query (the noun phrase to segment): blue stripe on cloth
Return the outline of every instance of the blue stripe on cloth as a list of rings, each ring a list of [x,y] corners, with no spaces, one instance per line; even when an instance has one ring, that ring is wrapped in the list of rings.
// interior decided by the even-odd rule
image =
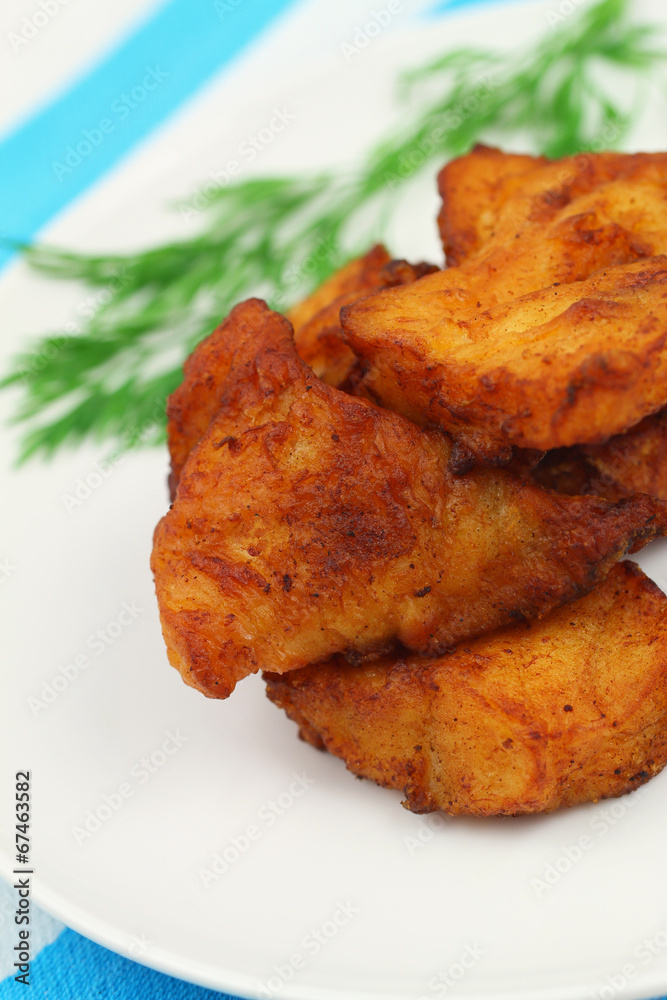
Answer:
[[[68,929],[42,951],[31,964],[29,993],[25,994],[25,987],[11,977],[0,982],[0,1000],[12,1000],[29,996],[31,1000],[82,1000],[86,998],[103,998],[109,1000],[224,1000],[228,995],[190,984],[147,968],[102,947]]]
[[[64,930],[54,943],[47,946],[31,964],[30,1000],[79,1000],[98,997],[107,1000],[198,1000],[237,1000],[227,995],[187,983],[147,968],[107,950],[70,930]],[[0,982],[0,1000],[15,1000],[19,997],[25,997],[24,986],[11,977]]]
[[[483,3],[488,4],[494,4],[508,1],[506,0],[442,0],[429,11],[429,15],[438,15],[447,13],[453,10]]]
[[[227,0],[169,0],[104,60],[53,101],[0,142],[0,175],[2,187],[0,234],[9,239],[28,240],[63,207],[105,173],[263,29],[292,0],[256,0],[238,5]],[[12,253],[0,247],[0,266]]]

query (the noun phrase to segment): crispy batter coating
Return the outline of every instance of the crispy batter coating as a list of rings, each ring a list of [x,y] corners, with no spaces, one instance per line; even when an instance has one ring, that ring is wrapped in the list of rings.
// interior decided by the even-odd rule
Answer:
[[[219,404],[219,398],[228,378],[234,359],[236,346],[230,334],[228,319],[201,341],[184,363],[184,380],[167,400],[167,435],[172,469],[169,478],[170,500],[174,499],[183,468],[190,453],[206,432]],[[267,311],[258,304],[235,313],[233,327],[241,344],[255,336],[259,337],[268,324],[274,324],[278,330],[282,329],[281,319],[275,314],[267,315]]]
[[[342,338],[339,316],[341,307],[372,291],[392,284],[383,280],[384,269],[392,260],[383,245],[376,245],[365,255],[350,262],[327,280],[311,295],[291,309],[286,315],[293,326],[297,351],[319,378],[331,385],[340,386],[349,376],[358,360]]]
[[[426,274],[435,272],[439,268],[423,262],[413,265],[403,260],[392,260],[383,245],[376,245],[365,255],[352,261],[328,279],[311,295],[288,312],[287,316],[293,325],[296,348],[299,355],[323,382],[338,387],[343,386],[357,364],[356,357],[343,339],[340,324],[340,309],[372,291],[411,283]]]
[[[407,284],[439,268],[423,262],[413,265],[403,260],[392,260],[384,246],[376,245],[363,256],[350,262],[321,285],[314,293],[292,309],[287,315],[294,328],[296,347],[300,356],[325,383],[343,387],[357,365],[357,359],[342,338],[339,315],[341,307],[374,290]],[[223,327],[219,327],[199,345],[185,363],[183,382],[168,399],[168,443],[171,457],[170,492],[173,499],[187,455],[204,434],[217,407],[219,394],[228,372],[231,354],[226,359],[220,352],[230,350]],[[249,313],[245,320],[251,324],[264,321],[259,314]]]
[[[450,161],[441,171],[438,177],[438,186],[443,205],[437,220],[448,266],[458,266],[492,239],[502,208],[510,197],[520,195],[526,180],[526,174],[539,164],[547,165],[547,158],[505,153],[499,149],[478,144],[470,154]]]
[[[454,459],[460,472],[474,460],[492,464],[509,460],[513,446],[544,450],[580,443],[598,443],[632,426],[667,403],[667,232],[667,154],[615,157],[617,168],[610,180],[598,180],[588,191],[582,183],[565,184],[533,217],[526,218],[523,194],[519,208],[509,198],[492,237],[458,266],[426,277],[408,287],[379,291],[341,310],[343,329],[351,348],[369,367],[363,383],[377,401],[423,424],[437,424],[450,432],[458,444]],[[574,171],[573,160],[547,165],[553,171]]]
[[[407,808],[415,812],[441,811],[482,816],[544,812],[631,791],[661,770],[667,760],[667,598],[633,563],[620,563],[591,594],[536,621],[517,624],[478,639],[441,658],[428,661],[415,656],[395,656],[355,667],[338,658],[281,676],[267,675],[267,695],[299,725],[301,738],[340,757],[354,774],[405,792]]]
[[[496,148],[478,145],[467,155],[449,162],[439,174],[438,185],[443,202],[438,221],[448,266],[458,265],[483,251],[489,244],[514,239],[519,229],[550,223],[560,211],[584,195],[593,194],[595,202],[600,201],[597,192],[602,187],[602,209],[604,213],[605,186],[612,181],[628,184],[642,184],[649,174],[659,178],[665,167],[665,154],[626,154],[608,151],[597,153],[585,152],[556,161],[526,155],[508,154]]]
[[[595,497],[569,497],[549,492],[505,470],[476,469],[463,479],[448,472],[451,442],[439,432],[425,432],[399,416],[321,383],[295,353],[290,323],[255,299],[237,306],[218,332],[218,358],[226,371],[218,393],[218,412],[186,463],[173,507],[156,528],[152,562],[164,635],[171,660],[188,682],[211,696],[228,697],[239,679],[262,668],[282,673],[342,653],[354,659],[377,656],[398,642],[415,651],[436,655],[463,638],[490,630],[515,618],[536,616],[589,590],[627,550],[666,530],[667,504],[641,496],[614,505]]]
[[[456,159],[445,166],[439,176],[439,188],[443,201],[439,224],[448,264],[453,266],[478,253],[495,238],[500,227],[505,232],[530,221],[545,222],[574,195],[589,192],[602,181],[609,181],[621,166],[630,173],[641,168],[644,158],[613,153],[600,154],[594,157],[584,153],[563,164],[550,162],[546,158],[504,153],[498,149],[478,145],[469,156]],[[548,452],[535,471],[535,480],[546,487],[570,494],[591,493],[614,501],[641,492],[667,499],[667,414],[667,410],[647,417],[636,426],[602,444],[577,446]],[[524,458],[525,453],[518,452],[515,460]]]
[[[519,156],[480,146],[473,153],[448,163],[438,178],[443,201],[439,222],[456,248],[445,253],[454,253],[459,265],[488,258],[491,249],[497,252],[490,259],[494,295],[499,302],[553,283],[580,280],[599,269],[667,251],[664,232],[667,215],[663,196],[667,181],[667,154],[585,153],[551,162],[542,157]],[[530,262],[531,246],[539,249],[544,259]],[[499,261],[512,268],[494,278]],[[487,278],[483,270],[476,277],[485,286]]]
[[[667,409],[646,418],[637,426],[624,434],[613,437],[603,445],[580,446],[549,452],[532,472],[535,480],[545,487],[569,494],[593,494],[615,501],[641,492],[667,500]]]

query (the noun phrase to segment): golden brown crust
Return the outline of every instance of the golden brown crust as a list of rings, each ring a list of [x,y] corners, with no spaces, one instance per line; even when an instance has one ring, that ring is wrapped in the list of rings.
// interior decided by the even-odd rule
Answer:
[[[535,480],[545,487],[569,494],[594,494],[614,501],[642,492],[667,501],[667,409],[656,414],[646,418],[628,432],[614,437],[602,445],[579,446],[547,453],[533,472]]]
[[[300,357],[311,367],[317,376],[328,384],[338,386],[348,378],[358,360],[342,338],[339,315],[341,308],[363,295],[388,285],[382,278],[383,270],[392,260],[383,245],[376,245],[364,256],[351,261],[322,284],[318,289],[288,312],[287,316],[294,328],[295,344]]]
[[[595,182],[589,191],[583,182],[564,185],[561,202],[554,198],[533,217],[525,218],[510,197],[496,225],[494,237],[460,264],[406,287],[377,292],[343,309],[341,316],[346,340],[368,367],[364,382],[373,399],[424,425],[436,424],[451,432],[461,453],[488,464],[508,461],[514,447],[548,450],[580,443],[599,443],[625,430],[667,404],[667,219],[667,154],[628,156],[600,154],[601,161],[589,156],[587,163],[606,167],[587,171]],[[571,160],[548,165],[549,171],[573,169]]]
[[[188,455],[205,433],[218,406],[221,393],[234,360],[235,345],[228,322],[224,321],[206,338],[197,347],[184,363],[184,380],[167,400],[167,433],[171,462],[171,471],[169,479],[170,496],[173,500]],[[282,329],[282,317],[268,312],[264,303],[259,300],[249,300],[242,312],[236,312],[233,325],[236,337],[241,342],[260,336],[268,324],[274,324],[277,329]]]
[[[442,202],[438,224],[448,266],[457,266],[475,253],[493,237],[496,222],[508,198],[516,193],[528,171],[548,162],[545,158],[505,153],[499,149],[478,144],[469,155],[457,158],[447,163],[438,176],[438,187]]]
[[[536,224],[545,225],[574,201],[619,178],[628,183],[640,181],[649,173],[664,170],[664,154],[626,154],[606,151],[599,153],[585,152],[559,160],[506,153],[496,148],[478,144],[471,153],[448,162],[438,177],[439,190],[443,201],[438,221],[448,265],[459,265],[485,249],[490,243],[514,238],[520,229]]]
[[[414,812],[442,811],[481,816],[544,812],[631,791],[662,769],[667,759],[667,598],[633,563],[622,563],[592,593],[538,621],[518,624],[473,641],[438,660],[426,661],[415,656],[391,657],[354,668],[339,658],[281,676],[266,675],[268,696],[294,720],[307,740],[342,758],[353,773],[406,793],[406,806]]]
[[[392,260],[383,245],[376,245],[363,256],[351,261],[326,281],[310,296],[294,307],[287,315],[293,326],[297,352],[319,378],[330,385],[344,388],[357,382],[357,359],[342,337],[339,314],[341,307],[374,290],[406,284],[439,269],[424,262],[413,265],[403,260]],[[220,351],[230,349],[223,324],[198,345],[184,365],[184,381],[169,398],[167,406],[168,422],[168,443],[171,457],[170,494],[173,500],[186,456],[204,434],[217,408],[221,386],[228,373],[231,356],[222,357]],[[264,313],[248,309],[245,320],[253,329],[264,321]]]
[[[321,383],[295,353],[289,322],[255,299],[236,307],[218,332],[219,355],[227,377],[220,382],[217,414],[186,463],[173,507],[157,527],[152,561],[164,634],[171,661],[189,682],[211,696],[226,697],[240,678],[261,668],[283,673],[341,652],[353,658],[378,656],[398,642],[413,650],[436,655],[464,637],[488,631],[515,618],[536,616],[589,590],[627,550],[666,530],[667,506],[643,496],[614,505],[598,498],[559,496],[503,470],[476,469],[463,479],[448,472],[452,443],[438,432],[424,432],[399,416]]]
[[[351,295],[358,298],[357,293],[366,289],[370,290],[380,286],[380,275],[383,269],[391,260],[391,256],[382,244],[375,244],[366,254],[350,261],[322,283],[316,290],[289,310],[286,314],[294,328],[296,341],[299,330],[306,326],[309,322],[341,296]]]
[[[413,265],[403,260],[392,260],[383,245],[376,245],[366,255],[352,261],[326,281],[309,297],[286,314],[293,325],[297,352],[321,380],[334,387],[343,387],[353,374],[358,362],[356,357],[344,340],[340,324],[340,309],[374,290],[408,284],[427,274],[437,271],[437,267],[424,263]]]

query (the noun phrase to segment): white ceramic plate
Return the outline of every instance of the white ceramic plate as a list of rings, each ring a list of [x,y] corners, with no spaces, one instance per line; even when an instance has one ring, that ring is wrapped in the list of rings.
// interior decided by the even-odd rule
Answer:
[[[69,513],[63,500],[106,454],[91,447],[12,472],[15,438],[5,432],[0,561],[10,566],[2,581],[1,865],[5,876],[13,869],[10,780],[18,769],[33,774],[35,897],[38,903],[85,935],[167,973],[233,993],[309,1000],[468,996],[481,1000],[651,996],[667,990],[667,850],[667,773],[626,799],[573,809],[544,818],[486,821],[420,818],[400,809],[400,795],[354,780],[341,763],[297,741],[295,727],[268,702],[259,677],[244,681],[229,702],[212,703],[186,687],[166,663],[148,566],[152,529],[166,507],[166,455],[155,452],[129,455]],[[162,205],[207,175],[276,102],[292,107],[298,119],[257,165],[266,171],[340,162],[359,151],[394,118],[390,88],[399,65],[410,65],[447,46],[493,37],[499,45],[515,44],[546,28],[545,7],[532,3],[492,6],[438,20],[407,21],[401,35],[378,38],[359,61],[330,60],[315,78],[247,96],[247,115],[236,104],[221,147],[195,128],[220,103],[230,82],[222,82],[52,226],[51,239],[81,246],[142,245],[190,224],[165,214]],[[28,335],[77,316],[82,292],[36,280],[20,264],[6,273],[0,286],[5,337],[2,361]],[[394,227],[394,251],[410,256],[436,254],[434,182],[427,177]],[[632,138],[633,147],[667,146],[662,100],[656,95]],[[646,549],[639,561],[661,585],[667,585],[667,543]],[[637,9],[665,21],[664,7],[657,0]],[[188,154],[158,169],[175,145]],[[0,402],[6,416],[13,402],[6,394]]]

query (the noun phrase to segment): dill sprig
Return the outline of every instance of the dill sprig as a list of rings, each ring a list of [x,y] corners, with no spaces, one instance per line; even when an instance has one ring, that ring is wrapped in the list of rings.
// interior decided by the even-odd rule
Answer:
[[[75,444],[88,437],[113,442],[118,449],[160,440],[164,433],[164,399],[180,383],[182,360],[239,300],[257,294],[283,310],[313,288],[349,258],[382,237],[404,183],[437,160],[460,155],[481,139],[510,143],[530,133],[535,150],[555,158],[584,150],[619,146],[646,75],[667,60],[666,51],[656,45],[656,28],[629,22],[629,0],[600,0],[544,34],[529,50],[507,53],[468,48],[450,52],[400,77],[401,120],[386,139],[371,150],[358,168],[342,173],[248,179],[208,192],[201,210],[186,202],[184,208],[202,217],[199,235],[133,254],[115,255],[79,254],[41,245],[21,248],[33,269],[53,278],[80,281],[99,292],[82,330],[43,337],[17,357],[0,387],[21,387],[14,421],[25,424],[19,460],[52,454],[64,444]],[[601,66],[624,74],[630,104],[620,108],[602,82]]]

